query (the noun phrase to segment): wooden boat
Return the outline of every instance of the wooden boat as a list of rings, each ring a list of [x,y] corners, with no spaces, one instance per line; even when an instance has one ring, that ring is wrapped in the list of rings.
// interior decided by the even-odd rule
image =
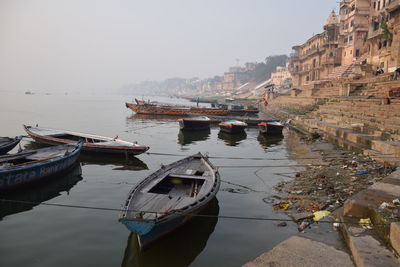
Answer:
[[[163,167],[146,178],[131,190],[125,203],[119,221],[124,224],[131,231],[137,234],[138,240],[142,249],[161,237],[187,222],[196,214],[202,210],[215,196],[220,186],[220,177],[216,168],[211,164],[207,158],[200,153],[198,153]]]
[[[165,115],[180,116],[186,116],[190,113],[200,115],[226,115],[230,112],[225,109],[215,108],[197,107],[176,105],[176,106],[173,105],[149,103],[143,102],[144,101],[135,100],[137,104],[131,103],[126,103],[126,107],[139,114]]]
[[[270,135],[282,135],[282,131],[285,125],[277,121],[272,121],[274,122],[263,122],[259,124],[259,129],[261,134]]]
[[[4,137],[0,137],[0,154],[5,154],[11,150],[22,140],[22,136],[18,136],[14,138]]]
[[[81,151],[83,143],[79,142],[80,143],[62,145],[49,147],[33,150],[25,150],[19,153],[8,155],[0,156],[0,190],[10,189],[28,184],[32,182],[38,181],[49,176],[57,174],[68,169],[76,163]]]
[[[245,129],[247,126],[248,125],[244,122],[236,120],[228,120],[230,121],[221,122],[219,125],[222,132],[233,134],[236,133],[243,133]]]
[[[55,129],[49,128],[28,126],[24,125],[25,132],[38,142],[48,144],[64,144],[76,142],[80,140],[84,140],[83,151],[88,152],[129,155],[138,155],[147,151],[150,147],[122,140],[118,136],[114,138],[95,135],[64,130]]]
[[[173,234],[167,236],[158,242],[157,243],[157,249],[150,249],[142,252],[136,235],[132,233],[129,236],[121,267],[146,266],[190,266],[199,254],[204,250],[211,235],[213,233],[218,222],[219,208],[219,204],[217,198],[213,198],[204,210],[199,213],[204,216],[195,217],[186,224],[176,230]],[[188,241],[190,238],[190,245],[188,245]],[[179,251],[179,256],[177,256],[177,251]]]
[[[184,118],[178,119],[178,120],[180,127],[181,130],[195,131],[200,130],[205,130],[210,128],[211,119],[206,116],[199,116],[197,117],[188,118]]]

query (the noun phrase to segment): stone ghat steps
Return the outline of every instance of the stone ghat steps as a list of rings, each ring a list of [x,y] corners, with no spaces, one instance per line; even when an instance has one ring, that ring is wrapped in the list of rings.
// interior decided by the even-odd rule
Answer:
[[[374,117],[378,119],[389,119],[393,118],[395,120],[400,119],[400,110],[392,109],[385,109],[385,107],[376,107],[372,106],[358,107],[354,107],[354,108],[346,106],[324,106],[313,112],[313,114],[341,114],[345,116],[353,114],[363,115],[367,117]]]
[[[317,101],[319,99],[307,97],[297,97],[285,96],[281,96],[272,100],[268,100],[268,101],[271,105],[278,106],[292,106],[290,107],[296,106],[294,107],[305,106],[314,105]]]
[[[400,135],[400,119],[388,119],[383,117],[379,117],[367,116],[364,114],[360,114],[354,113],[350,115],[341,113],[326,113],[324,114],[313,114],[312,117],[316,119],[320,120],[345,127],[351,128],[356,127],[362,127],[373,128],[381,132],[387,132],[393,135]]]
[[[400,80],[395,80],[397,81],[389,81],[373,84],[374,83],[368,84],[366,85],[364,89],[359,91],[358,94],[359,95],[369,96],[370,95],[377,96],[381,96],[385,97],[389,96],[389,90],[395,88],[399,88],[400,86]]]
[[[304,128],[308,131],[317,133],[330,142],[336,145],[357,153],[362,153],[369,156],[374,159],[390,166],[400,166],[400,142],[396,141],[382,141],[380,136],[356,132],[354,130],[319,120],[302,117],[297,117],[296,120],[299,123],[296,126]]]
[[[353,256],[353,259],[357,266],[400,266],[400,262],[398,258],[395,254],[400,255],[400,223],[388,221],[385,215],[385,210],[380,207],[383,202],[391,203],[396,199],[400,199],[400,171],[395,171],[380,182],[374,184],[367,189],[362,191],[345,201],[342,213],[341,221],[345,222],[341,227],[344,239],[350,250]],[[362,217],[364,219],[369,218],[372,224],[369,230],[366,226],[357,224]]]
[[[334,97],[339,95],[340,93],[340,87],[325,87],[323,88],[319,88],[315,93],[314,91],[313,96],[324,97]]]

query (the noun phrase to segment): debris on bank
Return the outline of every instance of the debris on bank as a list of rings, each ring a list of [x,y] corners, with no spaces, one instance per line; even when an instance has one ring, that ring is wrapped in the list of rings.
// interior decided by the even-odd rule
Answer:
[[[379,181],[395,170],[391,167],[385,166],[365,156],[356,154],[352,152],[339,149],[331,144],[320,139],[314,140],[299,140],[295,146],[289,147],[296,154],[297,149],[303,150],[301,157],[295,156],[294,159],[298,161],[308,162],[308,167],[295,173],[292,180],[279,183],[274,188],[279,194],[279,200],[274,203],[273,210],[284,212],[299,224],[299,231],[302,231],[312,223],[322,219],[314,214],[323,211],[319,215],[327,216],[332,212],[341,207],[348,198],[362,190]],[[382,209],[387,211],[389,207],[395,206],[393,203],[387,203],[387,205],[383,204]],[[305,156],[304,150],[304,146],[308,148],[308,152]],[[301,149],[297,146],[303,146]]]

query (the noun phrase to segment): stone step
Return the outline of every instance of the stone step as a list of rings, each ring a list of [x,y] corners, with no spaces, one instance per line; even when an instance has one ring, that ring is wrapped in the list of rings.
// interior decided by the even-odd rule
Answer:
[[[391,245],[395,251],[399,254],[400,254],[400,222],[393,222],[395,223],[391,223],[390,230],[390,241]]]
[[[367,189],[360,192],[344,202],[343,216],[348,216],[365,217],[376,211],[383,202],[391,202],[395,199],[400,198],[400,171],[395,171],[385,178],[385,179],[378,183],[376,183]]]
[[[356,266],[380,266],[391,267],[400,266],[400,262],[389,249],[384,246],[377,238],[371,230],[364,229],[358,225],[343,223],[345,224],[341,224],[341,229],[346,243],[351,252]],[[348,222],[354,221],[354,218],[341,217],[341,221]]]

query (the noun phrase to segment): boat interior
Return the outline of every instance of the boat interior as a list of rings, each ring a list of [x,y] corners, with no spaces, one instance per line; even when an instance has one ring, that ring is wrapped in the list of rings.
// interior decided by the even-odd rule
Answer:
[[[147,220],[151,220],[178,209],[182,210],[186,209],[198,201],[203,201],[212,189],[216,178],[212,168],[200,158],[198,158],[160,173],[153,177],[148,177],[148,181],[135,190],[127,209],[133,212],[127,212],[127,218],[143,219]]]
[[[0,146],[7,144],[15,140],[15,138],[4,137],[0,137]]]
[[[7,169],[20,166],[29,163],[36,161],[43,161],[69,154],[77,147],[68,145],[63,145],[61,146],[57,146],[51,147],[35,150],[31,150],[23,151],[19,153],[10,155],[0,156],[0,169]]]
[[[108,142],[107,140],[103,140],[89,137],[79,136],[66,133],[59,133],[61,134],[57,134],[47,135],[50,137],[75,141],[78,141],[83,140],[88,143],[97,143]]]

